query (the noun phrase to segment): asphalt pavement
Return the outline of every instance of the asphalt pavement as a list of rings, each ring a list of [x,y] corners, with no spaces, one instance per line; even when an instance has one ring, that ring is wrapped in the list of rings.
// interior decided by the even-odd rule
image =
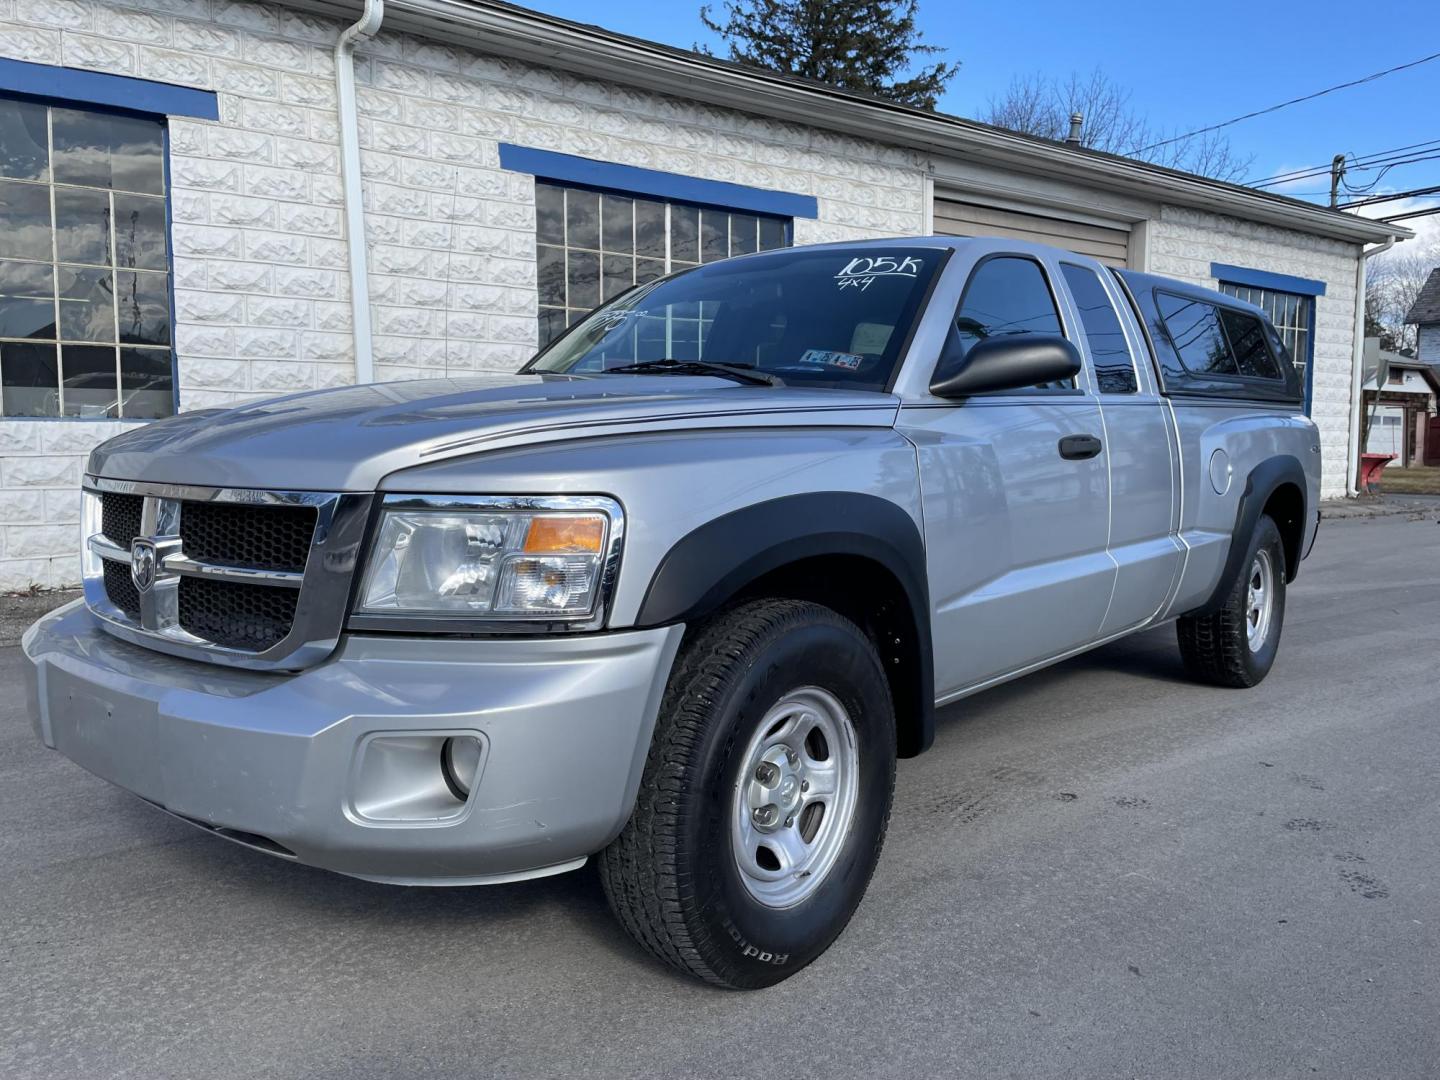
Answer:
[[[1128,640],[945,709],[934,750],[901,766],[890,838],[870,892],[847,932],[821,961],[776,989],[751,995],[716,991],[671,974],[639,953],[610,919],[593,872],[492,889],[419,890],[373,885],[271,859],[180,824],[39,746],[24,715],[18,650],[0,649],[0,1076],[7,1078],[454,1078],[472,1076],[938,1077],[1434,1077],[1440,1068],[1440,528],[1434,521],[1385,518],[1328,524],[1291,595],[1279,660],[1269,679],[1253,691],[1222,691],[1187,683],[1168,627]]]

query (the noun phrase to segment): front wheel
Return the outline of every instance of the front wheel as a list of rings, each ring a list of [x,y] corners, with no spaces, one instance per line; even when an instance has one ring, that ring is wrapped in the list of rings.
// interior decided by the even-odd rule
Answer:
[[[1230,582],[1222,606],[1212,614],[1181,617],[1177,622],[1177,638],[1186,668],[1193,677],[1217,685],[1236,688],[1252,687],[1265,678],[1274,663],[1282,630],[1286,596],[1286,567],[1284,547],[1277,525],[1269,516],[1261,516],[1249,540],[1247,550]]]
[[[894,781],[895,725],[888,685],[874,646],[858,628],[828,608],[796,600],[758,600],[733,609],[700,628],[682,651],[667,687],[634,812],[624,831],[599,857],[601,880],[617,918],[640,944],[673,967],[717,985],[749,990],[779,983],[818,957],[841,933],[863,896],[883,845]]]

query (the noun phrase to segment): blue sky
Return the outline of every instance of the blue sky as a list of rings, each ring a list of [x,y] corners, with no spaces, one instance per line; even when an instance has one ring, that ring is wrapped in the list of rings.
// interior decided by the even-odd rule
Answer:
[[[1391,0],[1357,3],[1215,0],[1206,5],[1111,0],[1102,6],[1045,0],[992,3],[921,0],[918,20],[928,42],[942,47],[963,66],[940,106],[946,112],[973,117],[1018,74],[1040,71],[1058,74],[1099,68],[1133,93],[1132,104],[1158,128],[1190,130],[1440,51],[1440,4]],[[1248,180],[1324,163],[1339,152],[1364,155],[1440,137],[1440,60],[1226,129],[1241,156],[1255,156]],[[563,17],[682,47],[714,42],[699,21],[697,1],[612,0],[608,5],[574,0],[520,0],[528,6]],[[1439,159],[1392,170],[1382,186],[1390,191],[1440,184]],[[1295,184],[1286,194],[1324,192],[1329,182],[1324,177]]]

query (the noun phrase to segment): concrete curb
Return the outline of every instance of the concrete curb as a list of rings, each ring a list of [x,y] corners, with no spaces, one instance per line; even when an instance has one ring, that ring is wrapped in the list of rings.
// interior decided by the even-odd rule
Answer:
[[[1335,499],[1322,501],[1320,505],[1323,522],[1330,523],[1351,520],[1360,520],[1404,516],[1411,520],[1440,520],[1440,498],[1420,496],[1366,496],[1352,499]]]

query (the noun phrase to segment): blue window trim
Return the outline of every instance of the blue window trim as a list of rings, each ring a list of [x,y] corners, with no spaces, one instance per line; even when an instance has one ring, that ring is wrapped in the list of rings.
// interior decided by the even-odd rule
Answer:
[[[1210,267],[1211,276],[1217,280],[1232,284],[1314,297],[1326,295],[1326,282],[1220,263],[1212,263]]]
[[[154,115],[190,117],[209,120],[219,120],[218,98],[215,92],[125,76],[0,58],[0,93],[12,93],[47,99],[52,102],[96,106]]]
[[[542,179],[673,201],[789,218],[817,218],[819,201],[813,196],[703,179],[505,143],[499,143],[500,166],[506,170],[530,174]]]
[[[1313,399],[1314,361],[1316,318],[1316,298],[1326,294],[1326,282],[1220,263],[1211,263],[1211,274],[1218,282],[1310,297],[1312,301],[1309,306],[1306,345],[1308,354],[1305,359],[1304,413],[1310,416]]]

